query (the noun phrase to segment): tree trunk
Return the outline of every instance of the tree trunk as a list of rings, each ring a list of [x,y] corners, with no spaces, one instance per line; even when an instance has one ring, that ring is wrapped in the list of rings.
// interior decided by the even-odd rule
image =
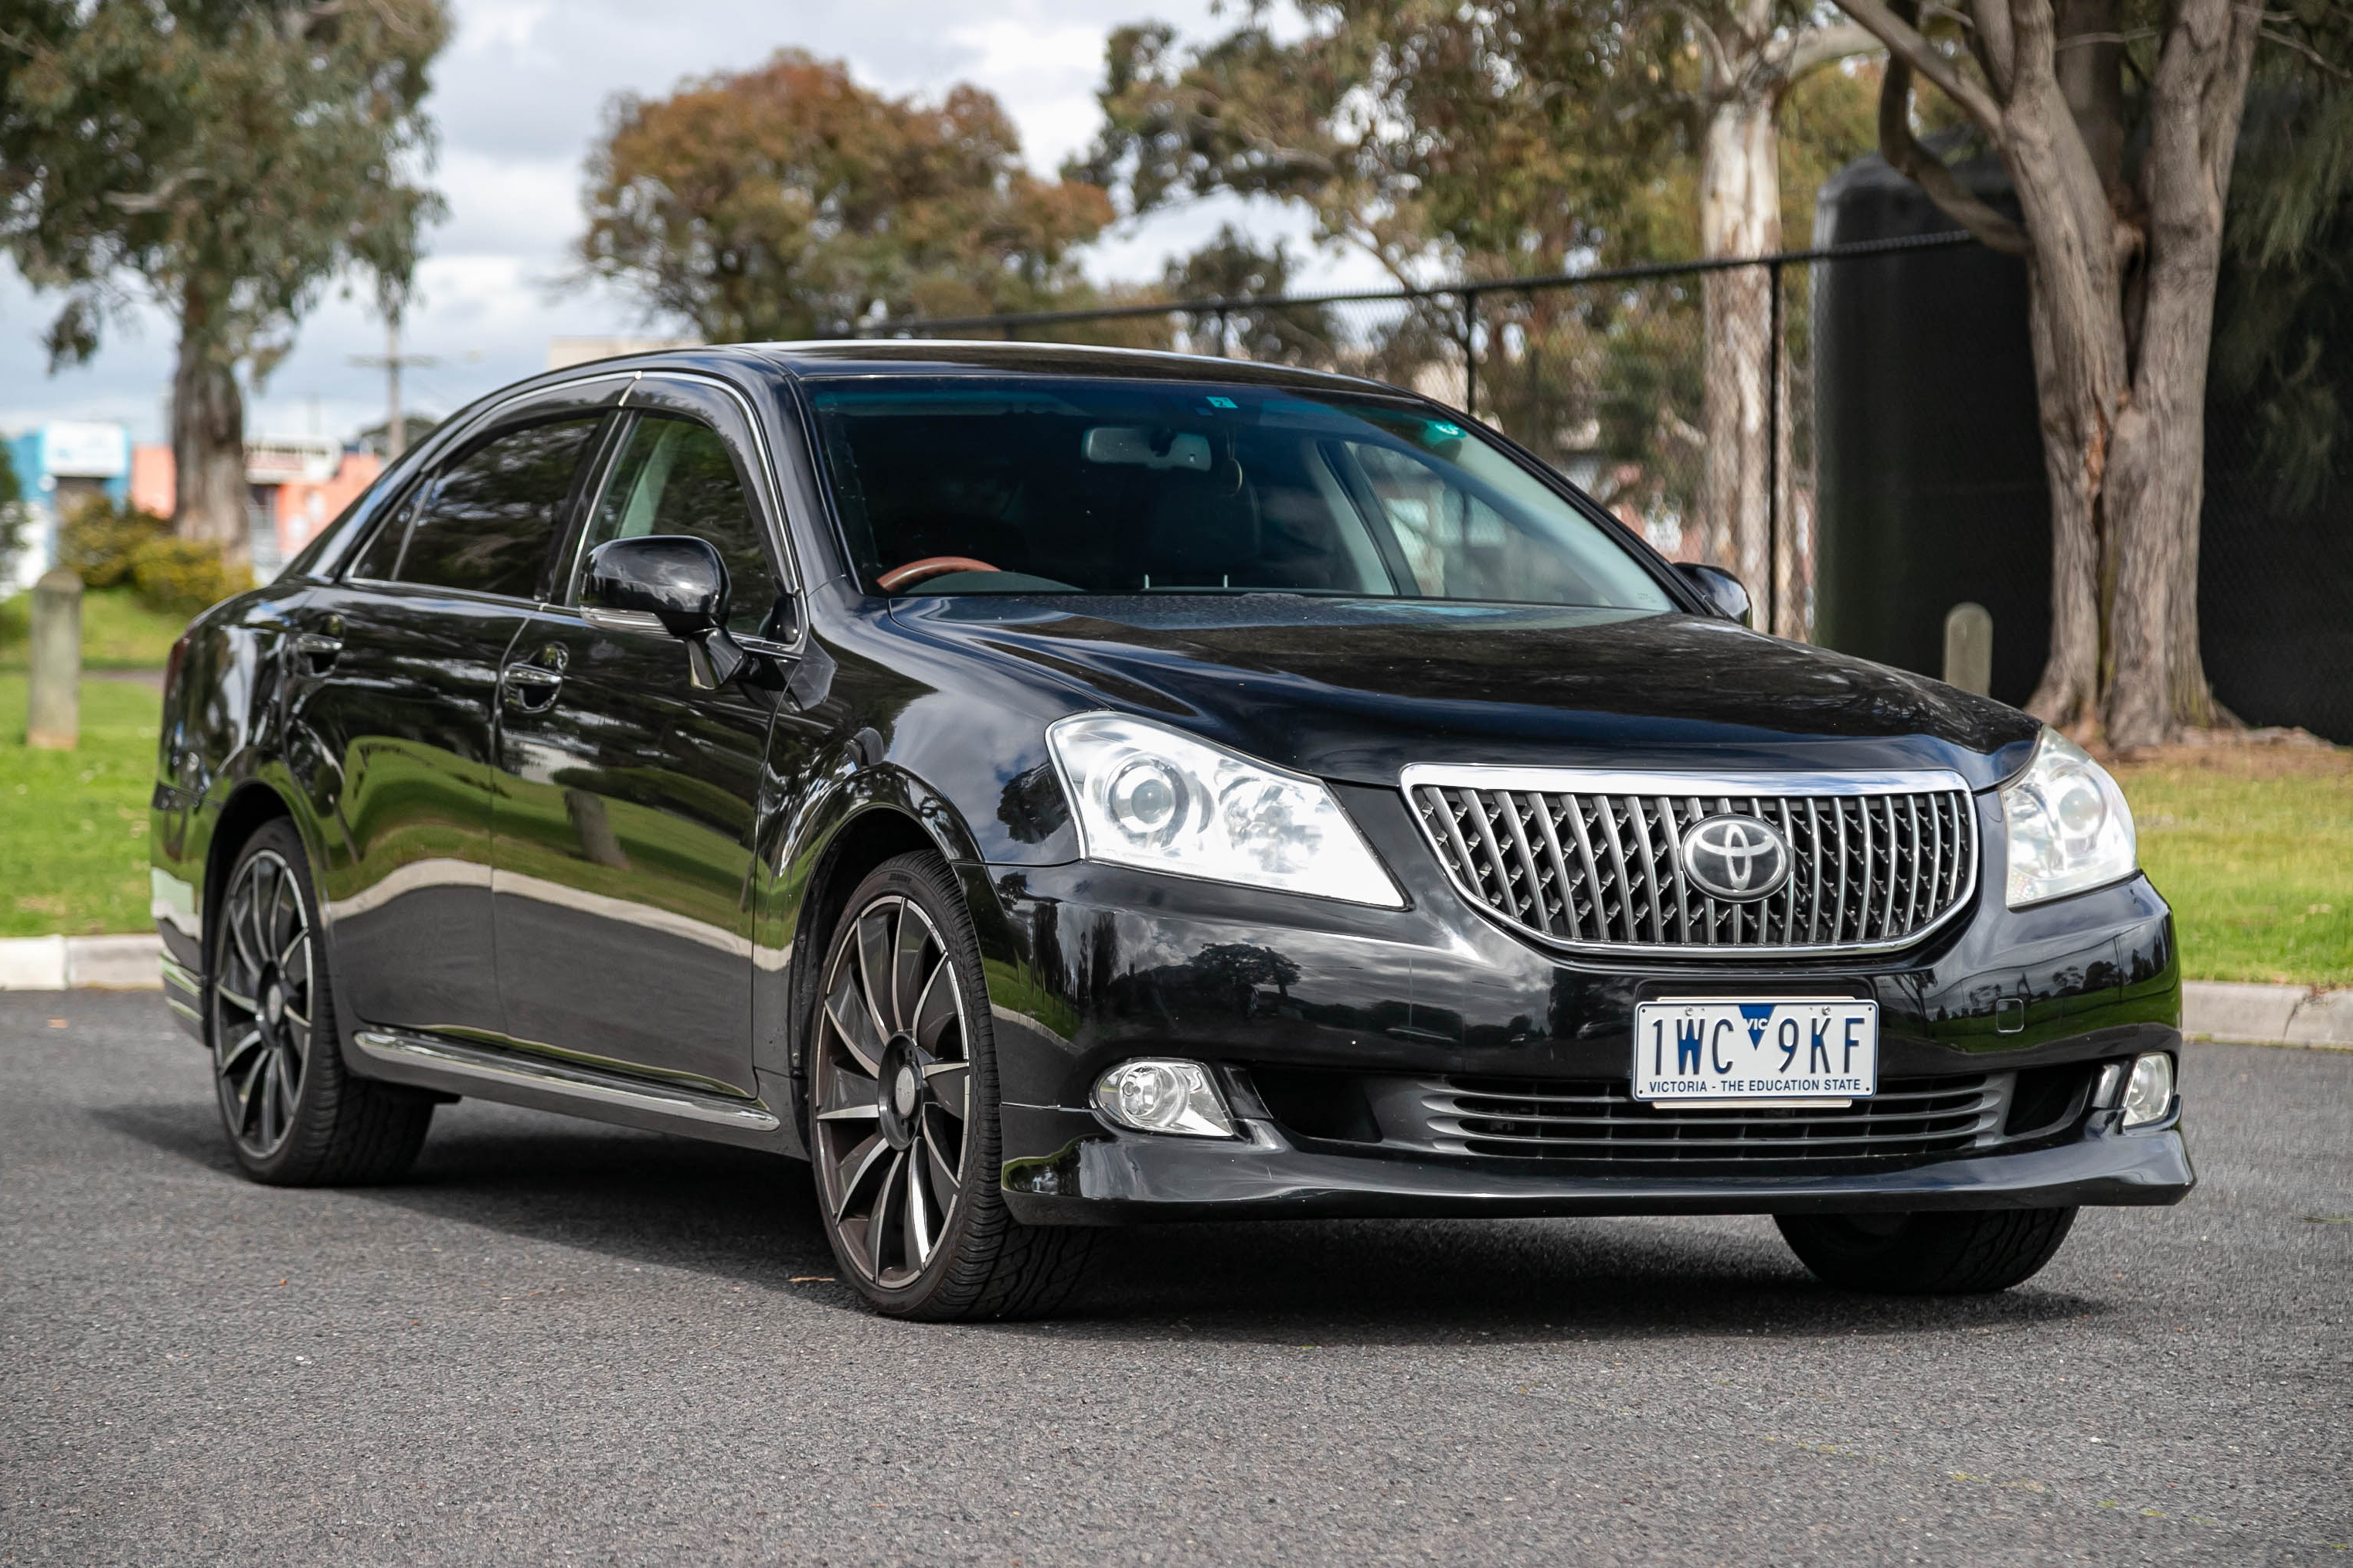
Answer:
[[[1770,279],[1765,268],[1735,268],[1705,274],[1703,288],[1706,486],[1705,556],[1737,574],[1761,603],[1769,591],[1768,522],[1772,465]],[[1768,255],[1781,249],[1780,203],[1774,103],[1741,95],[1725,98],[1713,108],[1707,121],[1699,182],[1701,250],[1707,259]]]
[[[213,544],[232,567],[247,565],[249,554],[243,404],[233,365],[208,327],[206,302],[192,288],[184,298],[181,340],[174,383],[172,426],[175,489],[173,527],[178,537]]]
[[[1969,45],[1982,79],[1971,79],[1916,32],[1913,0],[1840,0],[1904,62],[1890,69],[1879,130],[1889,161],[1918,180],[1947,212],[1989,245],[2028,257],[2038,394],[2053,514],[2052,626],[2049,659],[2030,708],[2062,726],[2099,718],[2110,745],[2125,749],[2173,739],[2182,728],[2234,723],[2214,702],[2199,652],[2197,584],[2204,447],[2203,407],[2224,205],[2262,10],[2233,0],[2175,0],[2165,11],[2157,66],[2147,85],[2147,133],[2137,176],[2128,181],[2122,16],[2118,0],[1974,0]],[[2023,229],[1972,198],[1908,131],[1910,70],[1932,79],[1996,142],[2020,199]]]
[[[2210,727],[2232,722],[2214,701],[2200,652],[2197,584],[2205,437],[2203,415],[2224,207],[2260,14],[2222,0],[2187,0],[2175,13],[2151,84],[2148,146],[2140,169],[2137,192],[2147,215],[2147,261],[2131,407],[2119,427],[2114,479],[2117,561],[2112,683],[2104,712],[2107,740],[2119,748],[2162,743],[2187,727]]]

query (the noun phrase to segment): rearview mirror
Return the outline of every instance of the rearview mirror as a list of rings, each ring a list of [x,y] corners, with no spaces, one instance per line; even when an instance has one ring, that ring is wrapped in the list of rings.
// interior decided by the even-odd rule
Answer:
[[[1749,595],[1738,577],[1723,568],[1702,563],[1677,563],[1677,570],[1696,591],[1713,612],[1721,617],[1746,625],[1752,625],[1752,604]]]
[[[648,535],[610,541],[590,551],[581,597],[583,608],[652,616],[667,633],[686,642],[691,683],[699,688],[716,690],[736,676],[749,658],[726,629],[731,588],[724,564],[715,548],[702,539],[683,535]]]

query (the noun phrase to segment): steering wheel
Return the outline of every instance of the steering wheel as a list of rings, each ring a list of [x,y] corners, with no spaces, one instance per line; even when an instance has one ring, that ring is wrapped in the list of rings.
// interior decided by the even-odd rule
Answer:
[[[894,592],[932,577],[957,572],[999,572],[998,567],[972,557],[951,556],[924,557],[898,567],[878,577],[878,585],[884,592]]]

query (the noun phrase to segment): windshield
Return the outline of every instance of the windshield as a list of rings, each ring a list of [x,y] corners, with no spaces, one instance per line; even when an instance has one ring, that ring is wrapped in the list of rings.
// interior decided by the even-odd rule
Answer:
[[[1427,410],[1371,398],[1247,387],[1074,378],[894,376],[814,381],[809,387],[841,516],[860,575],[869,591],[923,594],[1041,593],[1110,595],[1254,591],[1670,609],[1673,601],[1641,564],[1596,524],[1475,432]]]

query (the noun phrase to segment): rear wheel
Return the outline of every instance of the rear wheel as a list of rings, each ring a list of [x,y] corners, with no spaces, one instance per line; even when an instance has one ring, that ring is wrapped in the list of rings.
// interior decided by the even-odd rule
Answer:
[[[305,852],[293,825],[282,820],[265,824],[241,847],[214,921],[209,1021],[217,1101],[235,1158],[249,1176],[282,1186],[364,1183],[393,1179],[413,1161],[427,1132],[435,1101],[417,1091],[354,1077],[344,1068],[337,1044],[331,985],[317,938],[319,924]]]
[[[2047,1264],[2065,1238],[2078,1211],[2072,1207],[1998,1211],[1778,1215],[1775,1218],[1786,1242],[1810,1271],[1828,1284],[1852,1290],[1893,1294],[1966,1294],[2000,1291],[2028,1279]]]
[[[906,854],[882,864],[855,889],[831,935],[810,1020],[807,1086],[811,1151],[822,1220],[841,1269],[875,1308],[890,1315],[931,1319],[1030,1316],[1052,1310],[1076,1283],[1092,1239],[1086,1231],[1025,1227],[1011,1219],[994,1177],[1000,1160],[996,1066],[984,975],[962,896],[944,866],[927,854]]]

